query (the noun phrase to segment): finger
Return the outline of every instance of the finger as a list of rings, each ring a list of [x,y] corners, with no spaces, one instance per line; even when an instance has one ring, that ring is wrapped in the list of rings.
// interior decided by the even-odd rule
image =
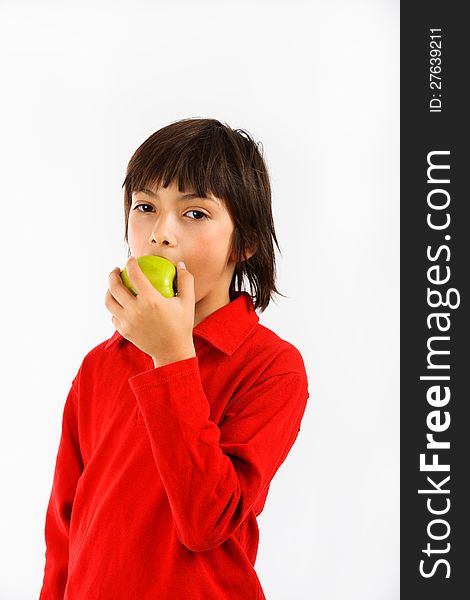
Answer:
[[[124,316],[125,310],[116,300],[113,296],[109,289],[108,289],[105,296],[105,305],[109,312],[114,316],[120,320]]]
[[[121,330],[121,324],[119,320],[114,316],[111,319],[114,326],[121,335],[123,335],[123,334]]]
[[[182,299],[191,303],[194,303],[195,292],[194,289],[194,278],[192,274],[188,271],[184,265],[184,262],[180,261],[177,264],[177,279],[178,297]]]
[[[120,268],[115,268],[109,275],[108,280],[108,284],[112,295],[119,304],[124,308],[129,305],[130,302],[135,301],[135,297],[132,293],[124,284],[121,278],[120,272]],[[133,281],[132,283],[133,287],[134,287]]]
[[[155,294],[155,289],[147,277],[141,269],[136,257],[130,256],[126,264],[126,270],[133,287],[137,294],[150,293],[153,297]]]

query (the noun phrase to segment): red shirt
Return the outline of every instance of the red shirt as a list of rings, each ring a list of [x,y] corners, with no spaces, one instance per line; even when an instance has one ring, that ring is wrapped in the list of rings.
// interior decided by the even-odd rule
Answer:
[[[239,292],[234,300],[210,314],[192,330],[196,356],[154,368],[153,359],[118,333],[91,350],[85,357],[72,383],[64,406],[61,436],[45,523],[46,557],[40,600],[257,600],[265,598],[254,567],[258,548],[259,532],[256,518],[263,509],[271,480],[296,441],[309,394],[307,378],[302,356],[295,347],[261,324],[248,292]]]

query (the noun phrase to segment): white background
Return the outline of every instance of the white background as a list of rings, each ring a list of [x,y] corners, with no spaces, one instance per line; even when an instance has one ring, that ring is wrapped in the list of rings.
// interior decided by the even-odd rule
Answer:
[[[297,442],[272,482],[264,512],[259,516],[260,544],[255,567],[268,600],[386,600],[399,598],[399,1],[320,1],[33,2],[4,0],[0,3],[1,97],[1,282],[1,392],[0,599],[9,600],[38,598],[44,567],[44,526],[66,394],[85,354],[115,332],[104,299],[109,271],[127,261],[123,216],[123,183],[127,163],[135,149],[158,128],[184,117],[214,117],[234,128],[245,128],[262,143],[272,182],[274,218],[282,255],[277,252],[279,289],[290,298],[277,298],[260,317],[260,322],[297,346],[303,355],[309,378],[310,397]]]

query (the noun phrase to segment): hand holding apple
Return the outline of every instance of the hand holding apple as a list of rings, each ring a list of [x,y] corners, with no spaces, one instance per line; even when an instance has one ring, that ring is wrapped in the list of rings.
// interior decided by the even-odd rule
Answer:
[[[121,335],[153,358],[156,367],[177,361],[196,356],[193,338],[195,303],[194,277],[186,268],[183,262],[178,262],[176,272],[178,287],[176,296],[173,290],[175,268],[173,264],[159,257],[137,257],[131,256],[128,260],[125,269],[116,268],[109,274],[109,287],[107,291],[105,303],[112,316],[112,322]],[[157,269],[147,269],[151,263],[160,265]],[[141,268],[142,263],[146,272]]]

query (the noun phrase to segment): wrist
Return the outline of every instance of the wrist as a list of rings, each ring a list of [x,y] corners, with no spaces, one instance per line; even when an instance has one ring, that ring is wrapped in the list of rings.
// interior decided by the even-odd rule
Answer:
[[[189,349],[170,353],[163,355],[164,354],[155,355],[151,355],[154,362],[155,369],[170,363],[176,362],[190,358],[196,357],[196,352],[194,347]]]

